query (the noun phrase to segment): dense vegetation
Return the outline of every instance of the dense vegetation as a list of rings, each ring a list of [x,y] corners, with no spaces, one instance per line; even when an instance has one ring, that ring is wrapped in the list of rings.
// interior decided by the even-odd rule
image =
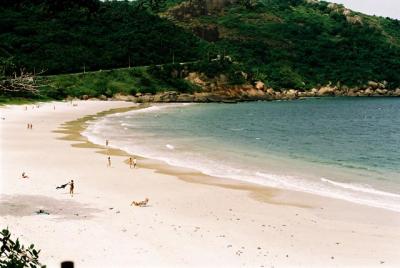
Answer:
[[[134,95],[138,93],[149,93],[154,94],[158,92],[174,90],[183,93],[192,93],[196,91],[200,91],[202,89],[184,79],[191,72],[201,72],[211,78],[223,73],[226,74],[229,79],[230,84],[243,84],[245,81],[240,71],[243,67],[223,59],[211,61],[204,60],[184,64],[174,63],[159,65],[154,65],[147,67],[140,67],[124,68],[83,73],[69,74],[64,74],[40,77],[37,81],[43,85],[40,93],[42,98],[48,97],[56,99],[65,98],[68,96],[77,97],[85,95],[89,97],[111,97],[118,92],[127,95]]]
[[[84,94],[91,96],[110,96],[118,91],[129,94],[174,89],[184,92],[199,90],[180,76],[173,75],[177,72],[195,71],[206,73],[210,77],[223,73],[229,78],[232,84],[246,83],[259,80],[276,89],[285,88],[307,89],[328,84],[352,86],[364,86],[368,81],[387,82],[387,87],[392,89],[400,86],[400,22],[392,19],[368,16],[346,10],[343,6],[310,0],[241,0],[234,4],[224,4],[222,9],[198,11],[205,8],[207,0],[194,0],[190,1],[174,0],[106,1],[92,0],[2,0],[0,4],[0,78],[22,70],[37,73],[43,71],[50,76],[40,79],[49,85],[42,88],[42,95],[51,97],[78,96]],[[217,37],[210,42],[197,37],[201,31],[213,27],[217,29]],[[218,54],[232,57],[233,63],[214,61]],[[173,11],[187,5],[183,17],[175,16]],[[192,62],[185,71],[177,62]],[[249,75],[247,81],[239,74],[242,70]],[[51,74],[81,73],[81,74],[51,76]],[[146,65],[151,67],[126,68]],[[118,68],[113,71],[99,71]]]
[[[151,13],[144,7],[140,7],[125,1],[103,2],[95,0],[9,0],[0,2],[0,57],[5,58],[10,57],[16,67],[23,67],[32,72],[45,70],[47,74],[67,73],[122,67],[156,64],[171,62],[173,57],[175,61],[190,61],[199,57],[200,40],[184,30],[180,29],[170,22]],[[11,68],[6,72],[13,72]]]
[[[326,2],[299,0],[268,0],[252,1],[240,1],[234,5],[228,5],[221,11],[214,11],[212,15],[194,16],[182,19],[169,15],[178,24],[186,28],[203,27],[207,29],[207,25],[217,25],[220,35],[214,44],[216,48],[230,54],[234,59],[243,63],[260,79],[264,80],[271,86],[277,88],[309,88],[320,85],[341,83],[350,86],[358,86],[363,85],[370,81],[388,81],[391,88],[400,86],[400,21],[364,15],[346,10],[342,5],[333,5]]]
[[[46,267],[39,262],[39,256],[40,250],[35,249],[33,244],[27,247],[21,244],[18,238],[14,241],[11,237],[11,232],[7,229],[3,229],[0,233],[0,242],[1,246],[0,249],[0,267],[5,267],[20,268],[31,267],[44,268]]]

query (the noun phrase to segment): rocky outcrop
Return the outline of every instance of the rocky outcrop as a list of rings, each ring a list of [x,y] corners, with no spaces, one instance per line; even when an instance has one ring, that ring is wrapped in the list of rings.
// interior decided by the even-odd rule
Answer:
[[[246,101],[267,100],[289,100],[316,97],[342,96],[361,97],[378,97],[387,96],[400,97],[400,88],[393,90],[386,89],[387,82],[378,82],[370,81],[364,87],[356,88],[349,88],[343,85],[342,87],[329,85],[305,91],[292,89],[276,90],[269,88],[261,81],[256,81],[253,85],[249,84],[241,85],[227,85],[226,77],[222,76],[212,82],[208,81],[201,75],[194,73],[189,73],[187,79],[203,88],[203,92],[187,93],[180,93],[176,91],[170,91],[154,94],[143,94],[139,93],[134,96],[129,96],[117,94],[112,99],[137,102],[158,102],[162,103],[177,102],[197,102],[201,103],[212,102],[216,102],[233,103]]]

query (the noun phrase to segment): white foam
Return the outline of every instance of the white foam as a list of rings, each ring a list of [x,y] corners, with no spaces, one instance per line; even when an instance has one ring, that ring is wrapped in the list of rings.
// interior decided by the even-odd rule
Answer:
[[[170,144],[166,144],[165,147],[171,150],[174,150],[176,148],[174,146]]]
[[[331,184],[335,186],[343,188],[358,192],[362,192],[366,193],[379,195],[392,197],[396,197],[400,198],[400,195],[392,193],[382,191],[374,189],[369,185],[352,184],[348,183],[344,183],[338,182],[324,178],[321,178],[321,181],[324,182]]]

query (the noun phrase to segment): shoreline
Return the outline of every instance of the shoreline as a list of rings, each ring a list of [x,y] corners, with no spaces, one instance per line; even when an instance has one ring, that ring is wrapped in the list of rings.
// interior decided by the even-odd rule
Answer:
[[[365,197],[351,198],[345,195],[348,193],[336,194],[330,193],[329,189],[321,190],[317,188],[312,188],[295,189],[288,187],[271,186],[238,178],[231,178],[227,175],[214,175],[203,172],[199,169],[182,165],[174,165],[165,160],[152,158],[133,151],[129,152],[116,146],[110,146],[119,153],[110,153],[121,156],[139,156],[142,163],[144,163],[143,167],[153,169],[162,174],[172,175],[176,176],[181,180],[203,184],[226,187],[233,189],[248,189],[251,193],[251,195],[255,195],[254,192],[261,191],[271,193],[269,198],[264,201],[269,202],[274,202],[271,197],[280,191],[289,191],[295,195],[298,193],[325,198],[329,198],[378,209],[382,209],[398,213],[400,213],[400,211],[391,204],[383,204]],[[77,128],[81,129],[80,134],[80,139],[85,141],[89,147],[97,146],[100,149],[107,150],[107,148],[101,145],[98,138],[92,139],[89,142],[90,137],[83,134],[87,128],[88,124],[77,120]],[[153,107],[157,110],[170,107],[174,108],[183,107],[177,105],[185,105],[172,103],[168,104],[149,104],[137,108],[140,109],[145,109]],[[320,174],[321,180],[331,183],[341,183],[325,179],[323,174]],[[267,172],[273,176],[286,176],[273,173]],[[388,195],[398,196],[396,194],[385,192],[381,192]],[[315,173],[318,167],[311,169]],[[380,190],[373,189],[381,194]],[[300,178],[292,178],[295,180],[300,180]],[[147,112],[153,112],[152,108]],[[88,121],[94,121],[91,117]],[[96,120],[102,119],[97,116]],[[82,123],[86,127],[81,127]],[[312,173],[312,177],[317,175]],[[106,151],[100,152],[106,154]],[[207,109],[205,105],[203,109]],[[73,121],[69,123],[75,124]],[[300,203],[296,205],[302,206]],[[361,193],[366,193],[361,190]],[[108,113],[106,116],[112,113]],[[114,141],[113,144],[118,141]]]
[[[44,104],[46,111],[39,111],[36,119],[47,118],[49,126],[36,136],[19,144],[26,133],[18,133],[21,124],[34,115],[19,111],[22,107],[12,107],[6,117],[7,123],[1,125],[4,142],[1,146],[3,153],[2,166],[6,167],[2,172],[3,183],[0,213],[4,217],[0,222],[9,224],[11,232],[39,245],[44,255],[45,264],[53,264],[63,256],[71,256],[83,267],[103,267],[105,256],[114,260],[113,266],[122,267],[133,261],[140,266],[213,266],[218,265],[241,266],[245,263],[253,267],[277,265],[285,267],[303,265],[312,267],[346,265],[361,265],[365,267],[379,266],[382,261],[391,267],[400,264],[397,250],[400,216],[396,213],[302,193],[271,189],[249,184],[217,179],[188,170],[166,166],[166,164],[149,159],[139,159],[139,169],[130,171],[125,162],[127,154],[112,150],[104,152],[115,154],[112,168],[106,168],[103,148],[89,146],[64,127],[73,121],[78,121],[94,112],[75,112],[76,120],[68,120],[69,114],[51,115],[51,104]],[[20,195],[37,195],[46,196],[45,205],[55,198],[69,202],[73,201],[67,196],[54,196],[54,188],[45,186],[52,180],[55,185],[53,169],[58,176],[75,176],[79,178],[77,189],[82,189],[73,200],[87,218],[68,214],[64,220],[60,220],[32,215],[16,216],[4,200],[4,195],[15,204],[27,202]],[[26,183],[19,181],[15,184],[12,174],[16,174],[15,169],[24,164],[30,167],[29,173],[36,177]],[[90,243],[94,233],[100,234],[111,241],[119,242],[120,248],[116,249],[106,241],[99,241],[84,253],[79,250],[85,241]],[[150,206],[142,210],[129,207],[132,198],[140,199],[147,195],[150,199]],[[71,241],[71,236],[79,242],[74,250],[67,244],[54,246],[50,239],[58,237]],[[79,102],[79,106],[93,105],[93,110],[107,110],[103,106],[129,105],[103,102]],[[28,158],[17,153],[21,150],[30,149]],[[52,163],[43,171],[43,162],[46,158]],[[23,113],[27,118],[18,119],[15,115]],[[54,215],[59,204],[54,200]],[[116,207],[120,213],[110,210],[111,206]],[[62,135],[77,142],[63,140]],[[31,232],[36,228],[42,230],[37,234]],[[323,240],[320,236],[321,232],[327,233]],[[32,183],[37,180],[42,181],[38,185]],[[62,226],[56,228],[55,221]],[[80,131],[75,125],[73,131]],[[65,227],[70,231],[65,235]],[[34,174],[41,174],[41,179]]]

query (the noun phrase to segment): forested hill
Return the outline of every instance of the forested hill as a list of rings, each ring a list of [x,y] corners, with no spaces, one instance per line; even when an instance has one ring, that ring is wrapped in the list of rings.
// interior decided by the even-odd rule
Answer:
[[[274,87],[297,88],[339,83],[351,86],[363,85],[368,81],[386,81],[393,87],[400,86],[400,21],[387,18],[369,16],[352,11],[341,5],[315,0],[193,0],[180,3],[162,14],[177,24],[188,29],[205,39],[213,43],[217,50],[226,52],[236,60],[244,63],[260,79]]]
[[[200,39],[150,12],[146,9],[125,1],[105,2],[93,0],[3,0],[0,3],[0,57],[10,58],[15,65],[25,67],[32,72],[34,67],[37,72],[44,70],[49,74],[76,72],[95,70],[138,65],[147,65],[171,62],[173,55],[177,61],[195,60],[199,57]]]
[[[391,19],[369,16],[351,11],[340,5],[314,0],[196,0],[187,1],[173,0],[147,0],[131,2],[123,1],[69,0],[2,0],[0,4],[0,64],[3,74],[9,74],[23,67],[29,71],[44,71],[48,74],[68,73],[121,67],[192,61],[215,59],[218,54],[227,56],[248,75],[246,83],[259,80],[276,89],[285,88],[307,89],[330,84],[334,85],[361,86],[373,81],[385,83],[390,90],[400,86],[400,21]]]

